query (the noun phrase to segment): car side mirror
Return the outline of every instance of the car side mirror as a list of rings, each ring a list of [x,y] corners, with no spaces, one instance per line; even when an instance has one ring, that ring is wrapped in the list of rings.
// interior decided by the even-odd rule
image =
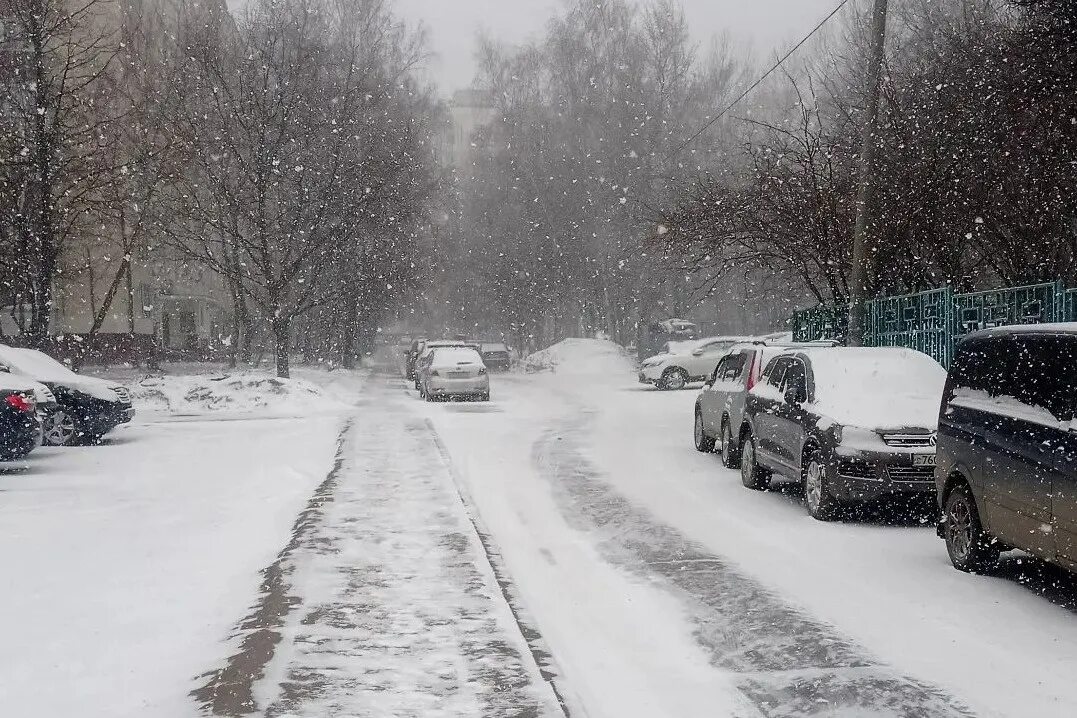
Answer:
[[[0,373],[10,373],[10,368],[6,366],[2,365],[0,365]]]

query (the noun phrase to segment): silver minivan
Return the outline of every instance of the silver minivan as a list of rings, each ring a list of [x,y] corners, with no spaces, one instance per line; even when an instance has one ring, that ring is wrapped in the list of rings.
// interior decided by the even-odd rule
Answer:
[[[739,468],[740,448],[736,443],[737,428],[741,426],[747,394],[759,379],[764,367],[770,359],[786,351],[787,347],[777,346],[773,347],[758,343],[736,345],[721,359],[697,397],[695,408],[694,441],[697,451],[710,453],[717,449],[721,452],[723,465],[730,468]]]

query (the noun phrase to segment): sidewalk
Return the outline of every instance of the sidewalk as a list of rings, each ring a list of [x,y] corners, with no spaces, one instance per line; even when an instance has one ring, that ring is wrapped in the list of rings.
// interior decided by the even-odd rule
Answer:
[[[266,716],[423,716],[561,716],[552,690],[542,679],[501,592],[427,425],[404,403],[405,395],[390,382],[371,380],[362,410],[342,444],[341,462],[313,521],[281,563],[293,607],[286,611],[278,632],[280,639],[264,667],[264,678],[253,683],[253,709]]]

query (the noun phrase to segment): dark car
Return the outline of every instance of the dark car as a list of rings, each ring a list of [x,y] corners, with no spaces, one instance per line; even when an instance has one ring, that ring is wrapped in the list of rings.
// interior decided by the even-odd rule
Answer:
[[[41,432],[34,391],[31,382],[23,382],[15,377],[1,377],[0,382],[0,461],[9,461],[18,459],[28,454],[40,444]]]
[[[940,410],[938,446],[937,490],[943,516],[939,528],[954,567],[966,571],[979,572],[989,569],[1002,551],[1017,548],[1077,572],[1077,339],[1077,324],[999,328],[973,334],[958,344]]]
[[[47,386],[55,397],[58,409],[49,413],[44,430],[45,442],[51,445],[70,445],[95,442],[121,424],[131,421],[134,411],[128,390],[117,383],[78,374],[54,359],[39,351],[0,345],[0,372],[22,376]]]
[[[807,509],[814,518],[828,521],[842,505],[902,494],[929,494],[934,491],[936,405],[941,397],[946,375],[945,370],[926,354],[899,348],[821,348],[789,351],[769,361],[758,383],[747,395],[739,439],[742,482],[751,489],[767,488],[773,473],[803,483]]]
[[[511,353],[509,347],[503,343],[495,342],[482,342],[480,352],[484,363],[488,369],[496,371],[508,371],[511,367]]]

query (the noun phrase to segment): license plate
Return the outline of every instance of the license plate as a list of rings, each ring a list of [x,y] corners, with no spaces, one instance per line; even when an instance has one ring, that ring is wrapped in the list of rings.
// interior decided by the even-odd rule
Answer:
[[[913,455],[913,466],[936,466],[936,455],[932,454],[933,455]]]
[[[468,372],[449,372],[448,376],[451,378],[467,378],[470,376]]]

